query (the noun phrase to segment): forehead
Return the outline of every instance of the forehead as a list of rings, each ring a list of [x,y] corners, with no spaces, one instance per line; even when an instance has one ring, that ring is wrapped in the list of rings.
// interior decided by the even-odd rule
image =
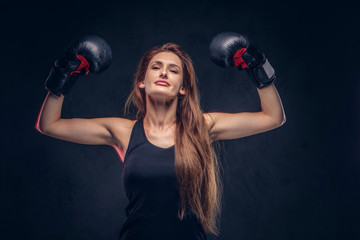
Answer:
[[[155,61],[164,63],[165,64],[175,64],[180,67],[182,66],[182,64],[180,58],[175,54],[171,52],[162,52],[157,54],[151,59],[150,63],[156,62]]]

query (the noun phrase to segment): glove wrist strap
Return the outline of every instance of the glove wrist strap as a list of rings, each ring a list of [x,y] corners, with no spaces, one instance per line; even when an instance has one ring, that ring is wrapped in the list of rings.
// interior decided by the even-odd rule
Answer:
[[[255,67],[249,68],[247,70],[253,82],[257,88],[262,88],[269,85],[276,79],[275,72],[274,68],[270,65],[269,61],[266,59],[265,63],[261,65]]]

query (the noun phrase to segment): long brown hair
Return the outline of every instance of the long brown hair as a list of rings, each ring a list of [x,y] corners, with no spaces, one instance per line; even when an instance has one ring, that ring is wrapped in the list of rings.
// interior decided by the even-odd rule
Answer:
[[[145,91],[137,86],[144,78],[147,70],[148,64],[155,55],[162,52],[170,52],[174,53],[181,59],[183,70],[183,86],[186,91],[186,95],[179,95],[179,99],[176,112],[175,153],[175,167],[179,186],[180,202],[178,216],[182,220],[189,210],[196,215],[205,231],[217,235],[219,234],[218,221],[221,209],[222,184],[220,178],[219,169],[219,165],[214,148],[211,143],[208,128],[199,103],[198,92],[196,84],[197,80],[192,62],[188,54],[183,51],[179,45],[172,43],[167,43],[160,46],[153,47],[144,54],[140,61],[135,74],[133,85],[133,89],[128,98],[125,104],[125,114],[127,114],[132,102],[137,109],[137,118],[143,118],[146,113],[146,104]]]

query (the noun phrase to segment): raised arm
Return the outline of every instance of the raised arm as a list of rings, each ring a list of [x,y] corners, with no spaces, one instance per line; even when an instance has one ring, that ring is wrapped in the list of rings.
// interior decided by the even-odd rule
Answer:
[[[81,75],[86,75],[90,72],[95,73],[105,70],[110,64],[112,56],[110,47],[104,40],[96,36],[89,36],[81,38],[61,59],[56,61],[45,83],[46,88],[49,92],[46,97],[40,110],[35,126],[36,129],[43,134],[56,138],[81,144],[100,145],[109,145],[113,146],[120,157],[123,161],[134,121],[122,118],[103,118],[83,119],[79,118],[65,119],[61,118],[61,113],[64,97],[70,90],[74,82]]]
[[[38,117],[35,128],[43,134],[52,137],[81,144],[104,145],[112,145],[116,144],[115,140],[111,133],[111,122],[116,120],[112,118],[84,119],[77,118],[69,119],[61,119],[61,112],[62,106],[64,99],[64,95],[57,96],[49,92],[46,97],[43,104]]]
[[[261,112],[224,113],[216,112],[203,114],[209,126],[210,135],[213,140],[234,139],[243,137],[271,130],[280,126],[285,123],[286,119],[285,114],[280,97],[273,83],[275,79],[275,72],[263,53],[249,42],[245,36],[235,33],[228,32],[217,35],[210,44],[210,52],[213,62],[222,67],[229,67],[236,66],[240,70],[246,69],[257,89],[261,103]]]
[[[285,123],[286,119],[281,100],[274,85],[271,84],[261,89],[257,89],[260,97],[262,111],[258,112],[251,112],[229,113],[215,112],[205,113],[204,116],[208,123],[210,131],[213,141],[229,139],[235,139],[244,137],[268,131],[279,127]]]
[[[80,119],[76,118],[70,119],[61,119],[61,111],[64,97],[70,90],[74,82],[78,79],[80,75],[86,75],[90,72],[95,73],[105,70],[110,64],[112,55],[111,50],[107,43],[102,39],[96,36],[89,36],[82,38],[73,45],[63,57],[56,61],[45,83],[46,87],[49,91],[44,101],[37,119],[35,128],[40,132],[49,136],[68,141],[85,144],[108,144],[110,145],[117,144],[110,128],[113,122],[117,120],[115,118],[85,119]]]

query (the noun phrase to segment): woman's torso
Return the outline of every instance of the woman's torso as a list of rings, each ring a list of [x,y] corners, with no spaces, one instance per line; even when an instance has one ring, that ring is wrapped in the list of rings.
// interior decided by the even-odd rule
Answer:
[[[125,192],[129,200],[126,210],[127,219],[122,228],[120,235],[120,240],[131,239],[141,240],[144,239],[202,239],[206,239],[206,237],[200,223],[194,215],[188,215],[182,220],[178,219],[179,199],[178,185],[175,168],[175,148],[173,144],[168,147],[161,147],[149,141],[146,135],[142,120],[138,120],[133,126],[126,154],[124,158],[123,179]]]

